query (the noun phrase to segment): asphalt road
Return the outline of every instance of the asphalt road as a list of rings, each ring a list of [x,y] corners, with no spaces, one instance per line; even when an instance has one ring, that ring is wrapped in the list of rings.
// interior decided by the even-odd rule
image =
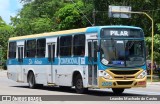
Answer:
[[[44,96],[47,97],[49,100],[49,97],[53,97],[51,99],[57,100],[55,99],[58,98],[58,100],[53,102],[54,101],[41,101],[43,102],[35,101],[29,102],[19,101],[13,102],[12,103],[16,104],[20,103],[21,104],[23,102],[23,104],[29,104],[27,103],[33,104],[37,103],[39,104],[43,103],[44,104],[56,104],[54,103],[58,104],[63,103],[70,104],[74,103],[79,104],[91,103],[96,104],[100,102],[102,104],[108,104],[106,103],[115,104],[119,104],[119,101],[105,101],[106,98],[113,97],[119,97],[112,93],[111,89],[101,90],[89,90],[87,94],[77,94],[74,89],[75,88],[64,90],[58,87],[45,87],[37,89],[32,89],[28,88],[28,84],[14,82],[14,81],[7,79],[6,72],[7,71],[0,71],[0,95],[12,95],[16,96],[16,95],[20,96],[24,96],[36,95],[38,96],[43,95],[53,95],[51,96]],[[136,97],[139,96],[156,95],[160,95],[160,82],[156,82],[158,83],[148,83],[147,87],[145,88],[134,88],[125,90],[123,94],[120,96],[126,96],[130,97],[132,96]],[[158,101],[137,101],[135,102],[139,102],[139,104],[143,103],[148,104],[154,103],[155,104],[160,102]],[[88,101],[69,101],[75,99],[78,97],[76,95],[82,99],[91,99]],[[134,101],[120,101],[120,103],[127,104],[130,102],[131,104],[133,103],[135,104]],[[10,104],[12,102],[3,101],[0,101],[0,104],[3,103],[3,104],[8,103]],[[68,97],[68,100],[67,101],[59,100],[60,99],[67,99]],[[99,101],[95,101],[97,100],[95,99],[99,99]],[[70,96],[65,96],[65,95],[69,95]],[[101,99],[104,101],[100,101]],[[62,96],[57,96],[60,95]],[[56,96],[53,96],[54,95]]]

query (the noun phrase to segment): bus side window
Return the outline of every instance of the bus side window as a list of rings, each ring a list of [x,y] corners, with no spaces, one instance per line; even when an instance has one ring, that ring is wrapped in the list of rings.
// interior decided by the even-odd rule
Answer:
[[[27,48],[26,49],[27,53],[27,57],[35,57],[36,55],[36,39],[32,40],[28,40],[27,43]]]
[[[60,56],[71,56],[72,48],[72,36],[62,36],[60,39]]]
[[[94,61],[97,62],[97,54],[98,50],[99,50],[97,41],[94,41],[94,49],[93,47],[94,51]]]
[[[37,42],[37,57],[45,57],[45,53],[46,45],[46,39],[38,39]]]
[[[8,57],[12,59],[16,58],[16,42],[10,42],[9,45],[9,50]]]
[[[73,45],[73,55],[76,56],[84,56],[85,54],[85,35],[83,34],[78,34],[80,35],[76,35],[74,36]]]
[[[88,61],[91,62],[92,62],[92,46],[91,48],[92,44],[91,46],[92,42],[90,40],[88,43]]]
[[[51,62],[51,57],[52,59],[51,54],[51,45],[48,45],[48,61]]]
[[[55,43],[49,43],[48,46],[48,61],[50,62],[54,62],[55,60]]]

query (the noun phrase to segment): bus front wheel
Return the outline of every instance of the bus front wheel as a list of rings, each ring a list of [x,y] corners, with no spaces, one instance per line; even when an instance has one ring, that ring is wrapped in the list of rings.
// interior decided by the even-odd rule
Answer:
[[[119,95],[123,93],[124,92],[124,88],[112,88],[113,93],[117,95]]]
[[[34,75],[32,71],[29,75],[28,81],[29,87],[33,89],[36,88],[35,76]]]
[[[88,89],[83,87],[83,83],[81,75],[78,75],[76,78],[75,86],[76,92],[81,94],[86,92]]]

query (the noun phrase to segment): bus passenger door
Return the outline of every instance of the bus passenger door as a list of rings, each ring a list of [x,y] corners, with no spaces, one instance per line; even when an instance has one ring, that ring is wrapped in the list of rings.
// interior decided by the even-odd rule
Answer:
[[[88,40],[88,64],[89,62],[88,69],[88,79],[89,85],[96,86],[97,86],[97,49],[98,51],[97,44],[97,40]]]
[[[48,43],[48,60],[50,64],[50,71],[49,69],[50,73],[49,71],[49,77],[48,82],[51,83],[55,83],[55,72],[53,66],[55,59],[55,43]]]
[[[18,82],[23,82],[24,80],[24,74],[23,65],[24,51],[24,46],[23,45],[19,45],[18,48],[18,66],[17,70],[18,74]]]

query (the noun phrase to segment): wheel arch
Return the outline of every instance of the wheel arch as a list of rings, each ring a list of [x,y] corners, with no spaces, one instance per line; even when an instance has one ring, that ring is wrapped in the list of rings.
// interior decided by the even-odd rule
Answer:
[[[35,71],[33,69],[29,69],[27,73],[27,83],[29,79],[28,80],[30,73],[33,73],[35,76]],[[35,78],[35,80],[36,80],[36,79]]]
[[[77,70],[76,69],[73,73],[72,78],[72,86],[75,86],[76,76],[79,75],[80,75],[82,79],[83,79],[82,76],[81,72]],[[82,81],[83,81],[83,80],[82,80]]]

